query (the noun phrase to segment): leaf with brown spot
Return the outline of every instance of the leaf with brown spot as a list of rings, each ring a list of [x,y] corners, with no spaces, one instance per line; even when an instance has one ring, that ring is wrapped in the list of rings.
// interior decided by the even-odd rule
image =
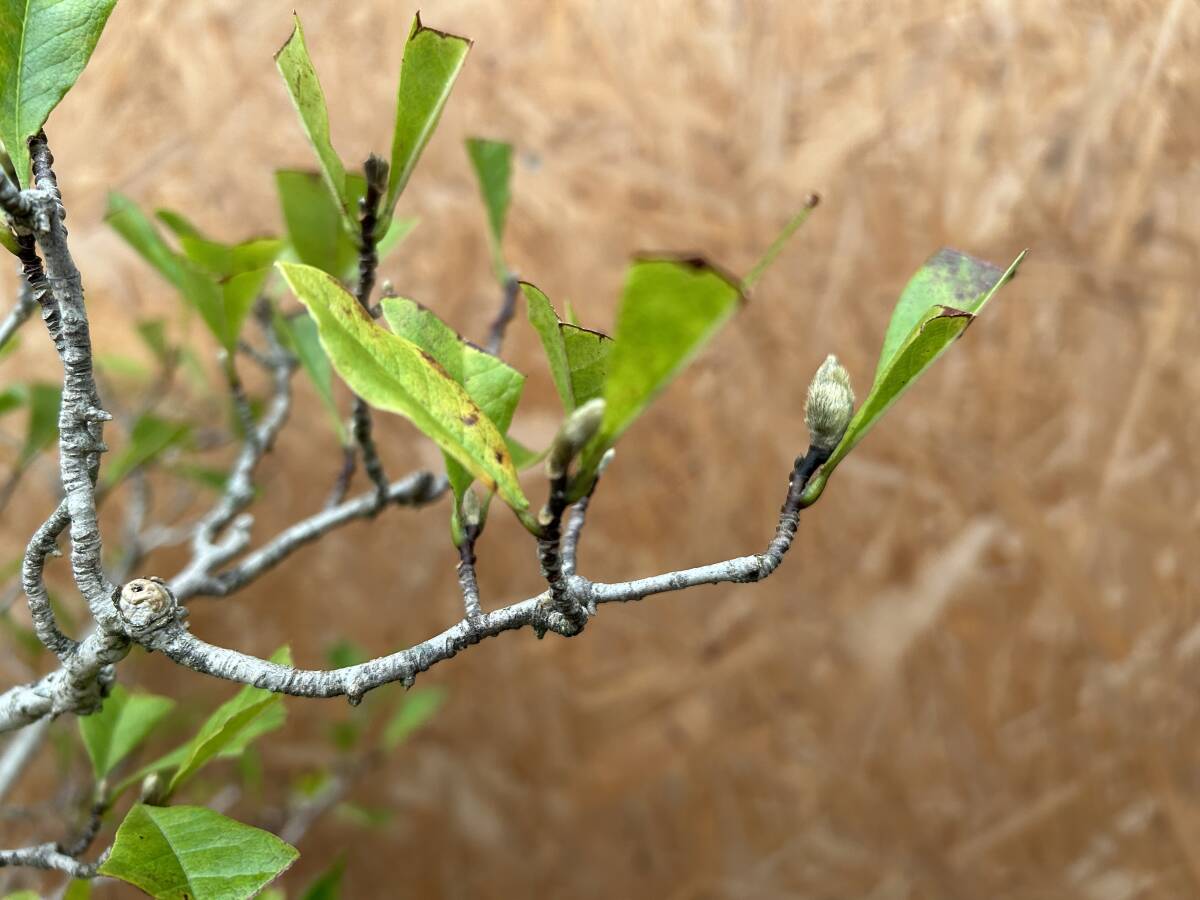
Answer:
[[[507,432],[523,389],[524,376],[496,357],[477,347],[457,333],[426,307],[409,298],[384,298],[382,305],[384,317],[393,332],[412,342],[429,362],[462,386],[471,398],[503,434]],[[447,456],[447,472],[456,500],[452,513],[452,530],[459,535],[458,508],[462,496],[475,478],[452,458]],[[513,467],[509,456],[497,447],[491,451],[498,466]],[[479,417],[471,417],[472,421],[463,420],[464,425],[473,426]]]
[[[503,435],[516,404],[515,397],[501,422],[494,421],[445,367],[412,340],[390,332],[363,316],[356,300],[329,275],[308,265],[281,263],[277,266],[296,296],[308,307],[318,326],[321,343],[339,375],[360,396],[372,406],[405,416],[473,477],[494,481],[501,498],[518,513],[528,510],[529,502],[522,492],[511,461],[497,462],[495,453],[506,449]],[[465,426],[465,418],[478,417],[475,425]]]

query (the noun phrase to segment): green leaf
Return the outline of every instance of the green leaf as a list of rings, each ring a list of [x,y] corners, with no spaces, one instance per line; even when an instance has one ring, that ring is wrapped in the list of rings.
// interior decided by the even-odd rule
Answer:
[[[851,420],[841,441],[802,495],[802,507],[810,506],[819,498],[832,472],[865,436],[891,406],[966,329],[993,294],[1014,276],[1025,253],[1021,253],[1005,272],[974,259],[964,264],[948,255],[963,256],[946,250],[933,255],[926,265],[940,270],[932,278],[918,272],[901,298],[892,325],[898,317],[909,319],[909,311],[920,294],[933,299],[944,298],[955,289],[942,278],[949,271],[961,279],[962,301],[971,311],[943,305],[933,305],[918,317],[903,340],[898,345],[886,338],[882,356],[885,360],[868,395]],[[990,275],[981,275],[980,269],[985,266]]]
[[[345,857],[340,857],[337,861],[311,883],[302,896],[301,900],[339,900],[341,893],[341,883],[345,868]]]
[[[358,250],[355,241],[344,227],[339,209],[330,196],[319,173],[287,170],[278,170],[276,174],[276,185],[287,230],[289,243],[300,262],[317,267],[343,281],[349,282],[357,276]],[[387,231],[375,246],[378,258],[382,261],[398,246],[416,224],[416,218],[392,219]],[[365,178],[353,173],[346,173],[346,187],[348,202],[354,207],[365,192]]]
[[[412,25],[402,61],[397,100],[397,109],[390,163],[388,191],[383,218],[389,218],[439,120],[440,116],[472,43],[466,38],[424,27],[418,13]]]
[[[519,471],[524,471],[541,462],[549,452],[549,447],[539,451],[535,451],[527,447],[522,443],[508,434],[505,439],[513,460],[514,467]]]
[[[394,750],[412,734],[427,723],[447,699],[445,690],[440,688],[416,688],[408,691],[385,727],[382,737],[383,748],[388,751]]]
[[[634,262],[628,273],[617,317],[616,340],[608,360],[608,373],[604,389],[605,415],[601,430],[585,450],[571,493],[577,495],[587,488],[603,453],[612,445],[649,404],[694,357],[736,310],[742,297],[737,284],[702,260],[645,259]]]
[[[151,461],[166,450],[185,441],[191,433],[191,426],[187,423],[166,420],[146,412],[138,418],[131,431],[128,444],[104,466],[102,484],[106,487],[111,487],[120,481],[133,470]]]
[[[172,793],[193,776],[208,762],[216,756],[239,751],[259,736],[282,725],[285,715],[282,705],[282,696],[262,689],[246,686],[213,713],[187,746],[187,752],[172,778],[167,793]],[[278,650],[271,660],[285,664],[291,664],[290,651],[285,647]]]
[[[342,223],[342,211],[332,198],[321,173],[287,170],[278,170],[276,174],[276,184],[289,241],[299,261],[320,269],[340,279],[346,278],[357,265],[358,248]]]
[[[276,314],[275,322],[277,331],[288,350],[294,354],[317,390],[318,395],[327,412],[340,442],[345,446],[349,439],[333,393],[332,366],[321,346],[316,323],[310,315],[303,314],[285,318]]]
[[[931,307],[939,305],[976,314],[1000,285],[1004,270],[987,262],[948,248],[943,248],[929,258],[908,283],[894,309],[882,346],[875,376],[877,380],[889,366],[917,323],[923,319]]]
[[[126,197],[114,193],[109,195],[109,210],[105,220],[196,309],[212,333],[227,351],[234,352],[241,327],[270,270],[268,265],[283,245],[274,239],[256,240],[229,247],[186,237],[180,240],[202,259],[201,265],[177,253],[166,244],[152,222]]]
[[[525,377],[496,357],[469,343],[428,309],[411,300],[403,298],[385,298],[382,303],[384,317],[392,331],[424,350],[460,385],[502,435],[507,432],[522,392]],[[454,534],[458,533],[458,510],[463,494],[471,485],[474,476],[451,455],[444,452],[448,476],[455,498],[452,515]]]
[[[271,833],[241,823],[203,807],[187,806],[159,807],[138,804],[132,807],[119,827],[111,854],[99,869],[100,874],[130,883],[156,898],[176,900],[240,900],[249,899],[289,867],[300,856],[297,850]]]
[[[178,769],[190,761],[198,761],[199,765],[185,777],[190,778],[204,764],[214,759],[241,758],[255,740],[283,725],[286,720],[286,709],[282,702],[282,695],[272,695],[266,691],[247,686],[215,711],[191,740],[140,768],[117,785],[112,792],[115,797],[150,773]],[[291,665],[290,651],[284,646],[271,657],[272,661]],[[176,771],[171,790],[179,786],[180,772]],[[257,710],[256,714],[250,714],[246,710]],[[274,699],[264,705],[261,701]]]
[[[12,161],[21,187],[29,185],[30,158],[27,141],[41,129],[51,112],[74,84],[86,65],[115,4],[115,0],[0,0],[0,138]]]
[[[538,334],[550,365],[552,378],[567,413],[591,399],[602,395],[607,373],[608,363],[613,344],[611,338],[601,332],[562,322],[544,292],[530,283],[522,282],[521,287],[526,298],[528,318]]]
[[[165,755],[144,766],[121,782],[113,791],[114,797],[150,773],[177,768],[167,792],[172,792],[214,757],[225,758],[240,754],[253,740],[283,724],[287,713],[282,705],[282,696],[260,689],[247,686],[213,713],[191,740]],[[272,655],[271,661],[291,665],[291,651],[284,645]]]
[[[0,245],[14,256],[20,256],[20,248],[15,236],[10,228],[6,225],[0,223]]]
[[[184,235],[179,238],[180,244],[187,258],[219,281],[256,270],[266,271],[278,256],[283,247],[283,241],[272,238],[259,238],[232,245],[194,236]]]
[[[4,900],[41,900],[40,896],[36,891],[30,890],[22,890],[11,894],[5,895]]]
[[[204,234],[189,220],[181,214],[168,209],[157,209],[154,216],[178,238],[186,237],[200,239],[206,239]]]
[[[118,684],[113,687],[100,712],[78,718],[80,732],[97,780],[104,778],[133,750],[142,742],[176,704],[169,698],[147,694],[130,694],[122,685]]]
[[[225,279],[220,286],[222,303],[220,317],[217,321],[209,324],[218,339],[231,355],[235,350],[241,329],[270,272],[270,267],[242,272]]]
[[[25,403],[26,392],[23,386],[15,385],[7,388],[0,392],[0,415],[10,412],[18,408]]]
[[[205,466],[189,462],[179,462],[170,466],[169,471],[173,474],[188,479],[214,491],[223,491],[228,481],[228,472],[223,469]]]
[[[312,267],[279,262],[278,267],[294,293],[307,306],[317,322],[322,345],[338,373],[355,392],[373,406],[403,415],[490,489],[496,491],[519,515],[529,508],[500,430],[429,352],[377,325],[332,277]]]
[[[110,192],[108,196],[108,207],[105,220],[141,257],[153,267],[170,283],[180,289],[184,278],[179,257],[162,238],[155,226],[129,198],[116,192]]]
[[[78,879],[73,879],[69,884],[62,896],[62,900],[90,900],[91,894],[91,882],[86,880]]]
[[[357,234],[357,226],[347,187],[346,173],[340,158],[332,146],[326,101],[322,88],[308,53],[299,16],[295,15],[293,33],[274,57],[310,143],[316,153],[323,179],[348,234]]]
[[[56,440],[58,433],[58,421],[61,398],[61,388],[56,385],[40,382],[36,382],[28,387],[26,401],[29,408],[29,414],[25,440],[20,452],[17,465],[20,469],[27,465],[39,454]]]
[[[602,332],[567,323],[560,323],[559,329],[565,347],[570,381],[576,407],[603,395],[607,378],[610,354],[614,345],[612,339]]]
[[[508,270],[503,258],[502,243],[507,212],[510,201],[510,190],[512,146],[507,143],[477,138],[469,138],[466,142],[467,151],[479,182],[481,192],[486,208],[489,226],[489,242],[497,277],[502,283],[508,276]]]
[[[194,738],[169,784],[168,790],[171,794],[194,776],[204,765],[232,744],[246,728],[270,706],[278,703],[277,695],[271,695],[264,691],[253,694],[243,690],[237,697],[223,705],[209,719]]]

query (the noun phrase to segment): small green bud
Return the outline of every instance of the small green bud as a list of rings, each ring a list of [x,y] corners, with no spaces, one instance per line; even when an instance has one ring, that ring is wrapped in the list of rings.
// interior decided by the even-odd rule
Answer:
[[[810,433],[811,445],[821,450],[832,451],[841,440],[854,413],[854,397],[848,373],[831,353],[818,369],[809,387],[805,408],[805,421]]]
[[[554,440],[546,462],[547,476],[552,479],[564,477],[572,461],[598,431],[604,418],[605,402],[600,398],[595,398],[582,405],[569,414],[562,424]]]

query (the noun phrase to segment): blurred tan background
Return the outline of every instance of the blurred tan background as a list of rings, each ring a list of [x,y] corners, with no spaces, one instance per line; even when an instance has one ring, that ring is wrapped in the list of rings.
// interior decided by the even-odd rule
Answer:
[[[809,898],[1172,898],[1200,896],[1200,368],[1200,6],[1195,2],[698,2],[425,2],[423,20],[477,40],[442,123],[401,204],[422,223],[385,269],[397,286],[479,340],[495,308],[480,205],[461,141],[469,134],[506,139],[520,147],[506,251],[517,270],[596,327],[609,327],[626,260],[637,249],[699,250],[743,272],[812,189],[824,202],[736,321],[626,438],[596,500],[581,554],[582,574],[611,581],[757,551],[770,535],[793,455],[805,449],[802,404],[809,377],[827,352],[838,352],[865,395],[890,307],[913,269],[944,243],[1002,263],[1031,247],[1023,273],[836,475],[781,571],[765,585],[701,589],[602,612],[578,640],[508,633],[425,675],[451,692],[444,711],[353,798],[397,811],[388,829],[367,831],[328,816],[303,839],[301,861],[283,880],[293,891],[344,850],[348,897]],[[147,206],[177,206],[224,239],[279,229],[272,169],[312,160],[270,57],[290,32],[291,3],[126,1],[117,8],[87,72],[48,124],[101,351],[127,343],[127,311],[160,315],[178,301],[101,223],[105,190],[117,188]],[[300,664],[317,665],[338,633],[380,654],[431,636],[461,614],[443,505],[419,515],[401,509],[328,538],[236,599],[195,603],[192,630],[264,655],[289,640]],[[395,79],[414,4],[296,2],[333,111],[334,142],[348,163],[389,147]],[[265,466],[256,535],[266,535],[321,503],[337,467],[335,444],[307,388],[300,420]],[[479,550],[485,606],[517,600],[540,590],[532,545],[499,509]],[[290,701],[288,729],[264,750],[268,790],[321,764],[327,745],[316,738],[345,705]],[[515,433],[534,442],[552,430],[559,410],[533,333],[517,319],[505,355],[531,377]],[[225,698],[229,687],[143,660],[122,669],[147,688],[177,696]],[[438,461],[403,422],[382,428],[390,471]],[[5,542],[22,543],[44,506],[6,512]],[[31,325],[20,360],[53,368]],[[149,574],[170,574],[178,560],[166,554]]]

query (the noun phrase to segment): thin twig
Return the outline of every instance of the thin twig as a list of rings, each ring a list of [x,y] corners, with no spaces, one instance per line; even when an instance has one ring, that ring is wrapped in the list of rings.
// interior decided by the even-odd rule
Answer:
[[[610,448],[601,459],[596,475],[587,491],[572,507],[562,539],[562,569],[565,575],[570,576],[576,574],[578,547],[586,521],[587,512],[602,475],[614,457],[615,451]]]
[[[476,563],[475,544],[479,534],[479,526],[475,524],[466,524],[463,530],[464,536],[458,547],[460,559],[457,568],[458,578],[463,597],[465,615],[469,619],[482,614],[481,602],[475,568]]]
[[[35,532],[28,545],[23,559],[22,582],[28,603],[35,634],[44,646],[62,662],[77,648],[77,642],[68,637],[59,629],[49,598],[44,579],[45,560],[48,556],[58,553],[57,541],[70,522],[67,501],[63,500],[52,514]]]
[[[46,870],[57,870],[79,879],[90,879],[95,877],[97,870],[107,857],[110,850],[105,851],[95,863],[83,863],[61,852],[56,843],[45,843],[40,845],[8,850],[0,850],[0,868],[11,866],[23,866]]]
[[[358,302],[368,315],[372,314],[370,299],[375,284],[378,262],[376,229],[380,204],[387,187],[387,163],[372,154],[365,163],[366,190],[360,204],[359,277],[356,294]],[[356,394],[353,399],[351,432],[362,454],[364,468],[376,489],[377,510],[385,505],[389,484],[373,436],[370,409],[364,400]]]
[[[76,835],[67,842],[59,842],[58,849],[63,853],[71,857],[76,858],[85,853],[92,844],[99,833],[104,815],[110,806],[103,796],[98,794],[90,806],[87,819]]]
[[[514,317],[519,288],[519,280],[516,275],[510,273],[504,280],[501,307],[495,319],[491,324],[486,345],[487,352],[494,356],[498,356],[501,350],[508,325]]]
[[[342,503],[345,499],[357,466],[357,453],[354,445],[350,444],[342,447],[342,460],[335,483],[325,504],[325,509],[330,509]]]
[[[37,304],[33,291],[28,282],[23,279],[20,284],[17,301],[10,311],[0,323],[0,348],[4,347],[30,317]]]
[[[171,589],[180,601],[199,596],[224,597],[243,587],[280,563],[296,550],[348,522],[372,516],[377,511],[375,491],[371,491],[316,514],[290,526],[265,545],[249,554],[228,570],[215,574],[214,569],[230,560],[217,548],[197,554],[184,570],[171,580]],[[385,501],[390,504],[419,506],[433,501],[447,489],[445,477],[438,478],[427,472],[416,472],[390,485]]]
[[[50,718],[44,718],[17,733],[9,742],[0,758],[0,803],[4,799],[23,773],[28,764],[35,758],[46,736],[51,722]]]
[[[542,530],[536,541],[541,572],[549,587],[551,605],[563,618],[573,631],[579,631],[587,622],[587,611],[570,589],[569,579],[564,570],[560,546],[562,517],[567,505],[568,476],[565,467],[560,473],[550,478],[548,500],[537,518]]]
[[[221,496],[211,511],[199,521],[192,538],[192,559],[186,571],[190,577],[203,577],[244,550],[249,543],[252,518],[240,514],[254,499],[254,474],[265,453],[272,448],[275,438],[286,422],[290,412],[292,399],[291,378],[297,363],[278,342],[267,322],[263,326],[269,344],[273,368],[273,390],[271,402],[259,423],[250,427]]]

